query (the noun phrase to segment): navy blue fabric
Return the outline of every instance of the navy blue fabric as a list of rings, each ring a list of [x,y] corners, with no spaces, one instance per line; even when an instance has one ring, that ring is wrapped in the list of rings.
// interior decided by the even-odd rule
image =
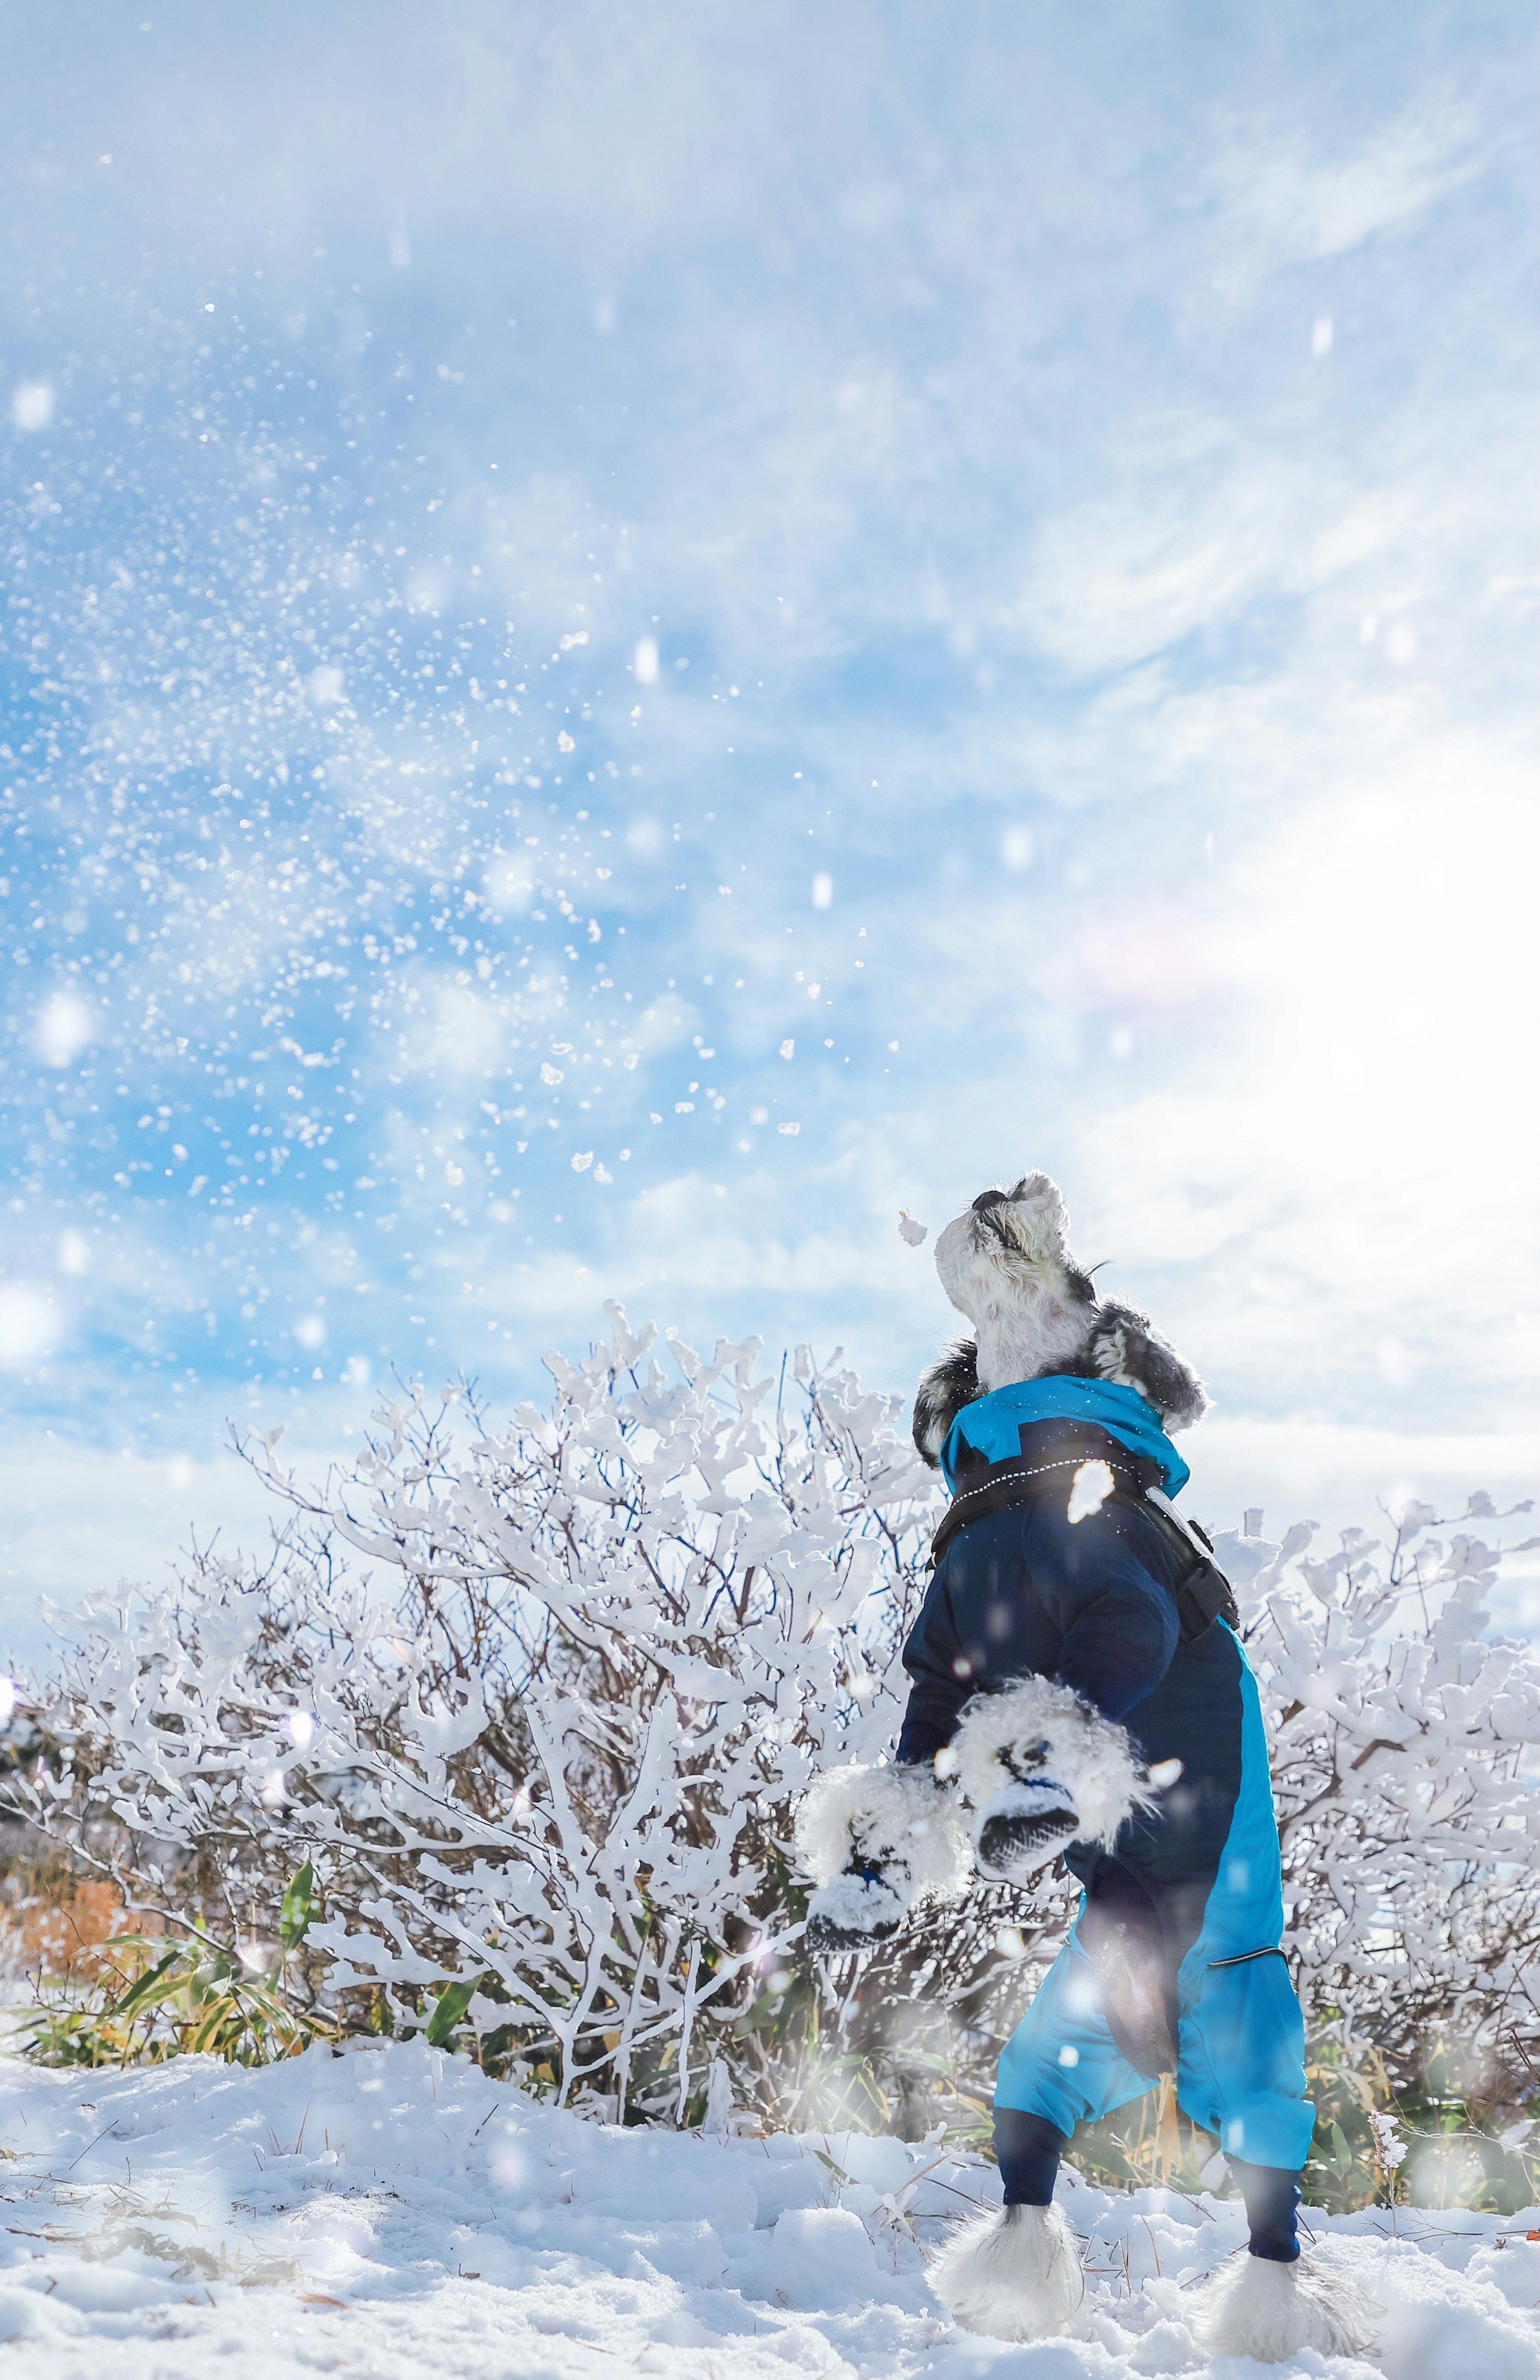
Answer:
[[[1071,2136],[1042,2116],[998,2106],[994,2114],[994,2145],[1004,2189],[1004,2204],[1047,2206],[1052,2202],[1058,2166]]]
[[[1158,1462],[1167,1496],[1175,1497],[1191,1477],[1188,1466],[1163,1430],[1154,1407],[1134,1388],[1066,1375],[1054,1375],[1008,1385],[967,1403],[955,1418],[940,1453],[940,1464],[949,1488],[955,1491],[972,1467],[1010,1459],[1025,1450],[1025,1434],[1046,1421],[1060,1418],[1101,1427],[1133,1453]]]
[[[1125,1726],[1146,1763],[1182,1762],[1182,1775],[1153,1814],[1131,1820],[1119,1837],[1117,1857],[1151,1896],[1165,1929],[1172,1990],[1178,1966],[1196,1935],[1241,1795],[1243,1657],[1234,1634],[1220,1622],[1183,1645],[1172,1591],[1186,1559],[1168,1528],[1136,1503],[1120,1498],[1071,1524],[1065,1488],[981,1517],[960,1531],[942,1556],[903,1656],[913,1684],[897,1749],[900,1763],[928,1761],[952,1738],[963,1709],[975,1695],[1031,1673],[1057,1678]],[[1097,1854],[1077,1844],[1067,1854],[1072,1870],[1091,1888]],[[1267,1806],[1258,1814],[1264,1835],[1272,1824],[1264,1750],[1255,1789]]]
[[[939,1564],[903,1658],[915,1684],[899,1748],[900,1761],[927,1759],[952,1738],[962,1708],[977,1690],[1030,1672],[1061,1678],[1113,1718],[1122,1718],[1158,1686],[1171,1663],[1180,1637],[1173,1591],[1184,1558],[1158,1520],[1120,1499],[1073,1524],[1067,1520],[1070,1477],[1062,1488],[979,1518],[954,1536]],[[1041,1451],[1025,1432],[1024,1452]]]
[[[1234,1633],[1218,1622],[1201,1637],[1178,1646],[1165,1673],[1151,1691],[1123,1715],[1131,1738],[1147,1766],[1180,1760],[1182,1773],[1161,1795],[1156,1811],[1132,1818],[1119,1835],[1116,1859],[1141,1882],[1160,1913],[1173,1989],[1176,1970],[1199,1931],[1212,1887],[1243,1798],[1243,1656]],[[1074,1844],[1066,1862],[1088,1890],[1094,1887],[1098,1853]],[[1267,1799],[1266,1823],[1272,1824],[1270,1788],[1265,1765],[1255,1785]],[[1271,1864],[1278,1865],[1275,1830]]]
[[[1151,1891],[1130,1868],[1110,1855],[1094,1854],[1089,1861],[1077,1929],[1079,1939],[1101,1977],[1107,2025],[1121,2057],[1153,2079],[1174,2065],[1178,2022],[1176,1972],[1160,1906]]]
[[[1231,2156],[1226,2158],[1247,2209],[1251,2253],[1266,2260],[1286,2263],[1295,2261],[1301,2252],[1295,2215],[1302,2199],[1297,2172],[1247,2163]]]

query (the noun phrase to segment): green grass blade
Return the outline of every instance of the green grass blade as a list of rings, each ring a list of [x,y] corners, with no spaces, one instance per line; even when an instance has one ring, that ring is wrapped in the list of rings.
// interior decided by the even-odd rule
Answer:
[[[120,1998],[112,2003],[103,2013],[109,2018],[119,2017],[133,2010],[149,1995],[182,1955],[181,1946],[173,1948],[155,1966],[144,1974]]]
[[[463,2020],[470,2002],[478,1988],[479,1977],[447,1983],[439,1993],[425,2037],[430,2046],[439,2048],[449,2047],[455,2028]]]
[[[312,1863],[308,1859],[293,1877],[285,1890],[281,1907],[279,1927],[280,1940],[285,1951],[295,1949],[303,1939],[314,1915],[314,1878]]]

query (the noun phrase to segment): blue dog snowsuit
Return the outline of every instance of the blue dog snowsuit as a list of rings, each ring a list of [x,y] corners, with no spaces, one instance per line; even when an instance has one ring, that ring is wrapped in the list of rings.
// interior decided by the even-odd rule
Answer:
[[[1257,1687],[1234,1629],[1191,1600],[1194,1556],[1181,1529],[1144,1496],[1150,1484],[1174,1498],[1190,1475],[1152,1407],[1134,1389],[1060,1375],[1004,1387],[963,1407],[940,1453],[954,1502],[938,1536],[938,1566],[903,1658],[914,1682],[897,1754],[901,1763],[928,1762],[951,1741],[966,1703],[1031,1673],[1061,1682],[1126,1730],[1144,1762],[1182,1764],[1154,1812],[1126,1820],[1110,1855],[1077,1842],[1065,1856],[1085,1889],[1072,1934],[1000,2058],[994,2127],[1007,2204],[1048,2204],[1059,2158],[1074,2129],[1144,2094],[1174,2055],[1179,2106],[1219,2138],[1248,2202],[1254,2252],[1290,2262],[1297,2253],[1293,2208],[1315,2120],[1303,2070],[1304,2021],[1279,1947],[1283,1918],[1279,1843]],[[1117,1490],[1096,1512],[1069,1521],[1070,1483],[1079,1463],[1097,1457],[1112,1466]],[[1130,1994],[1116,1980],[1132,1973],[1144,1982]]]

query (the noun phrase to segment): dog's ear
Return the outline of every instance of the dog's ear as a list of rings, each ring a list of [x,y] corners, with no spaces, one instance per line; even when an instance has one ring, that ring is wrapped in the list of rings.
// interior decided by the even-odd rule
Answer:
[[[969,1339],[952,1342],[938,1360],[920,1378],[914,1402],[913,1435],[917,1451],[929,1467],[939,1467],[941,1450],[958,1412],[979,1396],[976,1343]]]
[[[1202,1379],[1135,1309],[1118,1304],[1102,1305],[1085,1352],[1099,1376],[1114,1383],[1132,1387],[1153,1405],[1168,1429],[1180,1430],[1200,1420],[1210,1404]]]

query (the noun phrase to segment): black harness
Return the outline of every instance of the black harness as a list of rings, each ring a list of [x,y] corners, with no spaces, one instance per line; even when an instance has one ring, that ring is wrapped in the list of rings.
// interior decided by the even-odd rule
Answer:
[[[955,1494],[933,1536],[931,1563],[937,1566],[955,1536],[973,1521],[1008,1507],[1027,1505],[1054,1491],[1066,1493],[1066,1476],[1088,1463],[1100,1463],[1112,1472],[1114,1486],[1104,1504],[1122,1503],[1153,1519],[1185,1561],[1172,1587],[1182,1641],[1188,1644],[1205,1633],[1218,1617],[1238,1630],[1241,1619],[1231,1585],[1215,1560],[1212,1543],[1197,1524],[1178,1514],[1163,1492],[1161,1466],[1150,1458],[1138,1456],[1098,1430],[1094,1441],[1056,1437],[1052,1455],[1040,1460],[1024,1454],[988,1466],[969,1486]]]

